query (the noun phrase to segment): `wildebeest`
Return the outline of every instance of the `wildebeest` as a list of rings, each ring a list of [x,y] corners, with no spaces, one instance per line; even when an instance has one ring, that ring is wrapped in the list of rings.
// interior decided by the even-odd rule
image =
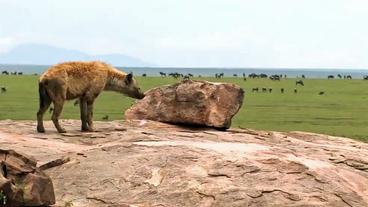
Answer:
[[[5,70],[1,72],[3,73],[1,74],[5,75],[9,75],[9,72]]]
[[[110,118],[108,117],[110,116],[106,115],[102,117],[102,120],[108,120]]]
[[[140,99],[144,97],[144,95],[138,86],[137,82],[133,77],[132,73],[127,74],[105,63],[97,61],[92,62],[69,62],[58,64],[49,68],[39,79],[39,92],[40,106],[37,115],[37,132],[45,132],[43,121],[43,116],[45,112],[49,107],[52,101],[54,108],[53,113],[51,118],[58,132],[63,133],[67,131],[59,125],[59,117],[62,111],[65,100],[79,99],[80,113],[82,123],[81,130],[84,131],[93,131],[93,104],[96,98],[101,92],[103,90],[115,91],[126,95],[130,97]]]
[[[269,77],[265,74],[262,73],[258,76],[261,78],[266,78]]]
[[[216,72],[215,77],[218,78],[223,78],[224,77],[224,73],[221,73],[217,74]]]
[[[320,95],[324,95],[326,93],[324,91],[320,91],[319,94]]]
[[[23,72],[18,72],[17,75],[23,75]]]
[[[190,77],[188,75],[184,75],[183,78],[183,80],[190,80]]]
[[[334,76],[332,75],[328,75],[328,79],[334,79]]]
[[[271,75],[269,78],[272,80],[276,80],[280,81],[280,76],[278,75]]]
[[[169,73],[168,76],[170,76],[176,79],[178,79],[180,77],[184,77],[183,74],[181,74],[176,72],[174,73]]]
[[[297,80],[295,83],[296,87],[298,84],[304,86],[304,82],[301,80]]]
[[[143,72],[142,77],[146,77],[147,75],[148,74],[144,73]]]
[[[267,88],[262,88],[262,92],[267,92]]]
[[[238,75],[237,74],[233,74],[233,77],[237,77]]]
[[[336,76],[341,79],[343,77],[341,76],[343,75],[339,74]]]
[[[281,93],[284,93],[284,88],[281,88]]]
[[[294,93],[297,93],[298,92],[296,88],[294,88]]]
[[[259,78],[259,75],[255,74],[256,73],[252,73],[247,76],[250,78]]]
[[[270,94],[272,92],[272,88],[270,88],[268,90]]]
[[[352,76],[351,75],[347,75],[346,78],[348,79],[352,79]]]
[[[303,73],[301,77],[303,78],[301,79],[303,79],[307,78],[306,77]]]
[[[259,90],[258,86],[257,88],[252,88],[252,92],[258,92]]]
[[[7,91],[6,87],[1,87],[1,93],[3,93],[7,92]]]
[[[363,78],[363,80],[368,80],[368,75],[365,75]]]
[[[163,72],[159,72],[159,73],[161,76],[162,77],[166,77],[166,73]]]

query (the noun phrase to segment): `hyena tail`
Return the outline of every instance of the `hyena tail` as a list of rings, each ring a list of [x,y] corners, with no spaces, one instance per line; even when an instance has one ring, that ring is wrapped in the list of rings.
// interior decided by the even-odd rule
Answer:
[[[51,102],[51,99],[48,93],[47,92],[45,85],[45,83],[41,82],[39,82],[39,97],[40,109],[43,108],[49,104],[46,104]]]

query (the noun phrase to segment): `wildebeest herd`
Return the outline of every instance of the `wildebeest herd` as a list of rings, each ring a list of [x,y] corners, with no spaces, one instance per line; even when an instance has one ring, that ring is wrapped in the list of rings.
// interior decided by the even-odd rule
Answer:
[[[243,72],[241,76],[235,73],[231,76],[236,78],[239,77],[243,77],[244,82],[245,81],[249,78],[254,79],[264,79],[268,78],[273,81],[280,81],[287,78],[287,74],[277,74],[269,75],[262,73],[259,74],[253,73],[247,75]],[[167,74],[163,72],[159,72],[159,73],[161,77],[165,77],[170,76],[175,78],[176,79],[180,78],[187,79],[194,77],[193,74],[188,73],[187,75],[175,72],[176,73],[171,73]],[[303,79],[306,79],[306,75],[302,74],[301,76],[297,76],[297,80],[295,82],[295,88],[291,91],[295,94],[299,93],[298,92],[298,86],[303,86],[305,85]],[[252,92],[256,92],[271,93],[274,91],[278,91],[271,88],[259,87],[255,87],[251,89]],[[337,74],[336,77],[340,79],[352,79],[352,75],[345,75]],[[225,77],[225,75],[222,71],[222,73],[215,73],[215,78],[220,79]],[[336,75],[329,75],[328,74],[327,79],[334,79]],[[320,91],[316,94],[320,95],[324,95],[327,93],[324,91]],[[285,93],[286,92],[285,88],[282,88],[278,89],[281,93]],[[366,76],[363,76],[363,80],[368,80],[368,75],[364,75]],[[147,75],[148,74],[144,74],[141,76],[146,77]],[[197,77],[201,77],[200,75]]]

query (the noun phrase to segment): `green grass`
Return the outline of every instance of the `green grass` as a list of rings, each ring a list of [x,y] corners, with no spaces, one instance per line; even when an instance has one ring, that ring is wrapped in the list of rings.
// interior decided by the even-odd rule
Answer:
[[[268,79],[249,79],[245,82],[240,78],[225,78],[220,81],[235,83],[244,88],[246,92],[243,107],[233,119],[232,127],[242,127],[267,130],[288,131],[299,130],[354,138],[368,142],[368,92],[367,87],[368,81],[358,80],[319,80],[305,79],[305,87],[297,86],[298,93],[294,95],[295,79],[290,79],[278,81],[272,81]],[[0,119],[27,120],[35,120],[35,115],[38,108],[37,76],[0,76],[0,86],[6,86],[8,92],[0,94]],[[134,100],[113,92],[103,92],[96,101],[94,115],[94,120],[101,120],[104,115],[109,115],[109,120],[122,119],[124,111],[130,107]],[[177,82],[172,78],[148,77],[137,77],[141,87],[145,90],[158,86]],[[79,119],[79,107],[74,107],[72,102],[68,102],[64,108],[62,119]],[[273,88],[273,93],[251,93],[252,87],[260,87]],[[285,88],[285,94],[280,94],[280,88]],[[213,78],[202,78],[211,81],[219,81]],[[325,91],[325,95],[318,95],[318,91]],[[50,119],[50,114],[46,113],[46,119]]]

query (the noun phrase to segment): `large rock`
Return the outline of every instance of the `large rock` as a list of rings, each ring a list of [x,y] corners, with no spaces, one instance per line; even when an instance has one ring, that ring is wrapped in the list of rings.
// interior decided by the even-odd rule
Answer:
[[[63,124],[69,133],[65,134],[53,133],[36,133],[34,121],[22,121],[0,120],[0,148],[12,148],[18,152],[24,152],[36,158],[44,170],[52,179],[55,188],[56,206],[91,207],[169,207],[173,206],[194,207],[313,207],[368,207],[368,144],[345,138],[301,132],[272,132],[238,129],[230,129],[226,131],[187,128],[182,126],[144,120],[101,122],[95,121],[97,132],[89,133],[80,133],[80,120],[63,120]],[[45,121],[46,128],[54,127],[52,121]],[[65,156],[70,158],[69,162],[59,161]]]
[[[36,167],[36,161],[32,158],[27,157],[12,150],[4,150],[0,149],[0,198],[0,206],[12,206],[10,207],[19,206],[35,206],[50,205],[55,203],[55,196],[52,182],[49,176],[48,176]]]
[[[185,80],[183,82],[168,86],[160,87],[152,89],[145,94],[145,98],[136,102],[125,114],[126,119],[146,119],[169,123],[208,126],[218,128],[229,128],[231,124],[231,119],[238,111],[242,105],[244,95],[244,91],[237,85],[228,83],[215,83],[204,81],[199,81]]]

